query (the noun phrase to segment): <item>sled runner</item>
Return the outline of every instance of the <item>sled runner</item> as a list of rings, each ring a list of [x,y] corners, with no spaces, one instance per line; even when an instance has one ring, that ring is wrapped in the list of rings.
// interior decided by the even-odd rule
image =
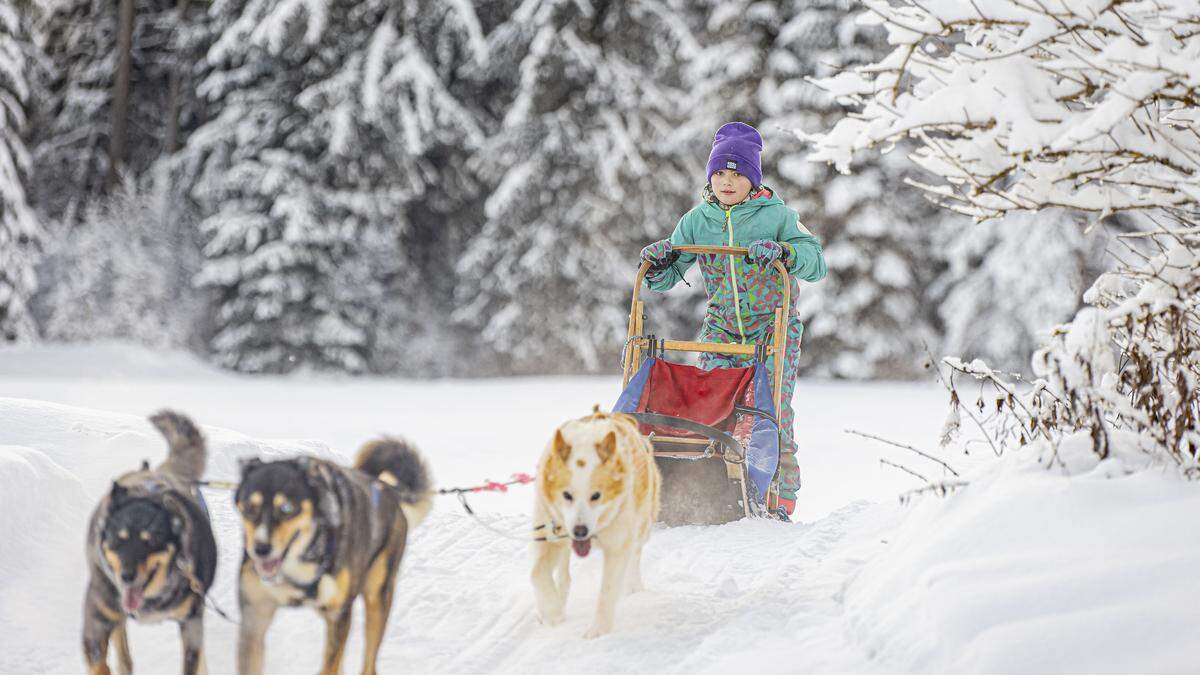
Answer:
[[[631,414],[651,441],[663,479],[659,520],[669,524],[718,524],[753,515],[770,515],[774,510],[779,488],[774,479],[783,440],[776,415],[780,409],[783,368],[776,368],[772,378],[765,364],[768,357],[777,354],[776,363],[784,363],[791,281],[783,263],[773,262],[781,285],[781,306],[775,309],[773,339],[770,344],[726,344],[671,340],[644,333],[645,309],[639,293],[650,264],[643,261],[635,278],[626,344],[623,353],[623,391],[612,411]],[[666,352],[705,352],[752,357],[753,366],[707,370],[665,360]],[[747,255],[745,247],[677,246],[674,250],[685,254]]]

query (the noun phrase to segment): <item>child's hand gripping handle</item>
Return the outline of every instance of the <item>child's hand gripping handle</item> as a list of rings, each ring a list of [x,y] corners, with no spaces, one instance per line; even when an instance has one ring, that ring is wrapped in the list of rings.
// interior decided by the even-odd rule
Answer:
[[[643,248],[640,253],[641,260],[649,264],[649,269],[653,275],[658,273],[670,267],[678,260],[680,253],[674,250],[670,240],[665,239],[653,243]]]
[[[668,246],[667,250],[675,255],[669,263],[659,267],[646,257],[646,251],[655,245],[643,249],[642,264],[637,275],[636,284],[640,284],[642,278],[648,272],[653,272],[668,267],[673,264],[680,254],[708,254],[746,256],[750,254],[750,249],[746,247],[689,245],[672,246],[664,240]],[[790,290],[789,275],[786,267],[778,258],[769,263],[776,271],[780,281],[781,287]]]

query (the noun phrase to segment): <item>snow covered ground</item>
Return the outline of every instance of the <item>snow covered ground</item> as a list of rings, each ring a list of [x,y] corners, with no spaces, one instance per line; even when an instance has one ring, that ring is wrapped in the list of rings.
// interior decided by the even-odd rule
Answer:
[[[722,526],[659,529],[644,554],[647,591],[622,601],[615,633],[594,641],[581,641],[599,586],[598,556],[578,561],[566,624],[546,629],[534,619],[525,545],[490,533],[446,499],[412,538],[380,662],[383,672],[724,672],[754,668],[813,673],[969,672],[989,673],[1094,672],[1191,672],[1200,616],[1200,586],[1193,581],[1200,557],[1200,489],[1159,468],[1126,474],[1137,462],[1118,459],[1096,465],[1081,451],[1072,476],[1049,472],[1022,456],[966,465],[972,485],[950,499],[899,505],[894,495],[917,485],[915,479],[877,464],[881,456],[915,465],[913,455],[842,433],[848,426],[925,447],[933,447],[944,411],[944,394],[925,385],[805,383],[796,392],[805,484],[797,524],[749,521]],[[82,546],[86,515],[113,476],[165,451],[144,417],[162,406],[183,410],[203,425],[211,445],[210,478],[235,478],[238,457],[313,452],[345,458],[365,439],[380,432],[403,433],[425,451],[440,485],[461,485],[530,469],[555,424],[613,401],[620,383],[613,377],[424,382],[313,377],[247,378],[214,372],[192,358],[113,345],[0,349],[0,673],[79,673],[79,609],[85,577]],[[310,610],[282,611],[267,640],[270,673],[313,672],[318,662],[324,627]],[[236,614],[234,571],[241,554],[229,494],[208,491],[222,556],[212,599]],[[180,657],[173,627],[137,627],[131,636],[139,672],[173,672]],[[528,526],[529,487],[482,497],[472,502],[494,526],[517,534]],[[235,627],[210,612],[207,621],[210,672],[232,673]],[[356,672],[362,642],[355,626],[346,672]]]

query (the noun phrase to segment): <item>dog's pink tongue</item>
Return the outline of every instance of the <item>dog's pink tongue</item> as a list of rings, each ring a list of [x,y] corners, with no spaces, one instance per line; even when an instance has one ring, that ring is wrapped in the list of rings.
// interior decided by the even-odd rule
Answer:
[[[123,596],[123,603],[125,611],[130,612],[137,611],[142,605],[144,597],[144,589],[140,586],[134,586],[126,587]]]
[[[278,572],[281,566],[282,559],[278,559],[274,560],[259,560],[259,568],[261,576],[272,577]]]
[[[591,540],[590,539],[578,540],[572,540],[572,547],[575,553],[580,557],[585,557],[589,554],[591,546]]]

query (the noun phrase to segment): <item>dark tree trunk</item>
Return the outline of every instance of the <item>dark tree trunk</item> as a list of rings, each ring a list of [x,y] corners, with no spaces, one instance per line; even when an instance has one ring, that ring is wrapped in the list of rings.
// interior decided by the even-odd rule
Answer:
[[[167,128],[166,141],[164,147],[165,154],[172,154],[180,149],[180,123],[182,86],[183,76],[180,70],[186,66],[182,59],[177,59],[170,74]],[[177,7],[176,25],[181,28],[186,19],[190,0],[178,0]]]
[[[128,116],[132,62],[132,44],[135,9],[135,0],[120,0],[119,9],[118,40],[118,65],[115,73],[112,106],[112,135],[110,140],[109,161],[109,169],[106,184],[110,190],[119,182],[119,175],[127,150]]]

